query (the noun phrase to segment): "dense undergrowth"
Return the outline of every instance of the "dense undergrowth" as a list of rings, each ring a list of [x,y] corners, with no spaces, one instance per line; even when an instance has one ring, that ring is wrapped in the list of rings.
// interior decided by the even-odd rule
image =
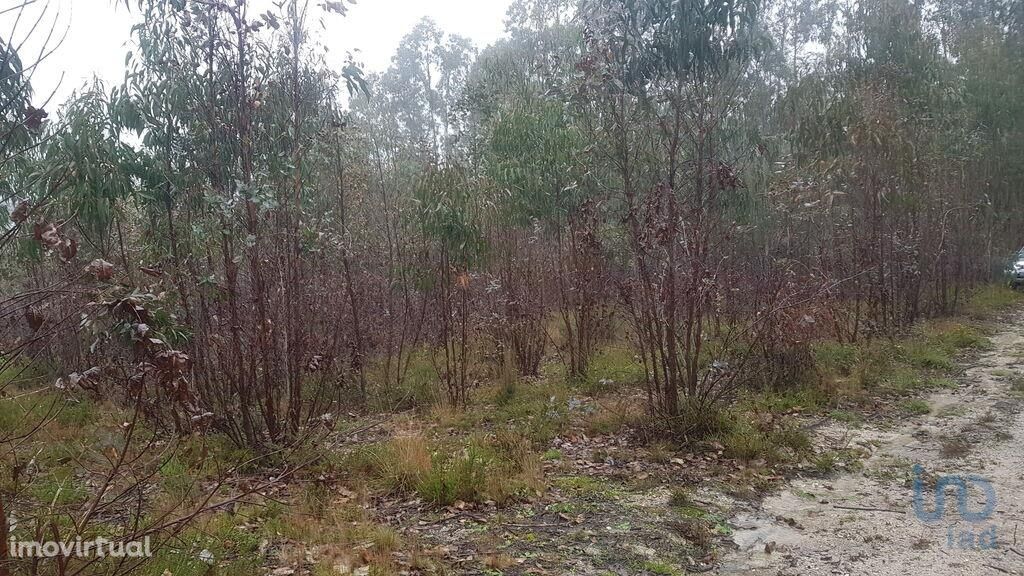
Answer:
[[[866,419],[893,419],[927,412],[929,406],[917,397],[926,390],[956,386],[958,359],[988,348],[989,319],[1021,300],[1017,293],[999,287],[978,290],[961,316],[923,321],[899,338],[864,339],[857,342],[813,342],[814,374],[785,389],[748,390],[714,412],[684,411],[689,437],[665,436],[645,415],[640,369],[625,347],[611,346],[597,355],[587,379],[572,379],[552,363],[537,378],[523,379],[500,373],[474,390],[466,410],[424,401],[397,415],[371,414],[345,422],[318,443],[293,452],[260,457],[217,434],[158,440],[157,490],[147,496],[151,515],[204,497],[228,471],[232,480],[218,489],[222,495],[286,465],[287,458],[307,462],[305,469],[262,503],[238,503],[202,519],[161,550],[143,574],[185,576],[206,574],[247,575],[261,569],[269,553],[283,566],[315,558],[316,574],[334,574],[361,566],[371,566],[371,574],[396,574],[401,566],[442,573],[444,562],[420,543],[406,538],[376,510],[380,501],[417,501],[427,510],[481,506],[497,509],[538,498],[552,487],[578,494],[599,493],[603,480],[562,475],[564,454],[551,444],[554,438],[625,437],[632,445],[643,446],[652,467],[686,453],[718,452],[726,459],[744,463],[745,473],[728,479],[730,493],[750,497],[772,486],[765,478],[796,469],[824,474],[856,465],[857,455],[848,451],[820,451],[814,445],[805,425],[825,417],[855,426]],[[38,464],[20,475],[4,469],[0,477],[19,479],[14,489],[39,506],[53,508],[87,499],[97,479],[89,473],[91,459],[115,457],[117,435],[130,413],[85,394],[71,394],[33,385],[37,380],[28,377],[0,402],[0,432],[12,431],[31,413],[53,412],[34,440]],[[345,441],[348,430],[364,430],[370,422],[383,422],[355,441]],[[27,536],[33,527],[27,522],[12,533]]]

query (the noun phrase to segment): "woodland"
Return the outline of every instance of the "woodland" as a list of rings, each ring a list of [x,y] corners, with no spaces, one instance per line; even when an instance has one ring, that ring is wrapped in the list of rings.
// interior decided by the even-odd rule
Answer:
[[[0,13],[0,309],[0,575],[568,574],[555,545],[607,511],[608,481],[656,481],[674,490],[666,507],[694,507],[687,487],[725,477],[735,497],[753,498],[796,469],[827,474],[856,456],[816,449],[801,421],[808,416],[901,418],[914,411],[913,392],[949,384],[956,356],[984,347],[984,322],[1018,299],[1003,281],[1006,265],[1024,242],[1024,2],[1009,0],[514,0],[500,41],[480,47],[425,18],[404,36],[386,71],[365,70],[354,51],[341,69],[328,65],[321,39],[351,10],[348,0],[125,0],[117,7],[135,16],[120,84],[88,83],[62,103],[32,89],[33,76],[61,40],[52,13],[27,0],[8,0]],[[721,522],[701,514],[682,521],[683,559],[605,558],[630,574],[674,574],[714,563]],[[152,538],[150,558],[15,558],[8,541]],[[469,518],[493,529],[465,534],[443,528]],[[503,540],[505,525],[543,529],[555,530]]]

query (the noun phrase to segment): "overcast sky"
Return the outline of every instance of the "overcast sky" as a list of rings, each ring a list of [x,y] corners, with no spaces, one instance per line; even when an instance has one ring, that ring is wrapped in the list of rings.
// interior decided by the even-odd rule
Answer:
[[[491,43],[503,34],[505,13],[512,0],[358,0],[346,17],[330,16],[326,19],[326,30],[320,32],[321,40],[329,51],[329,60],[340,65],[347,51],[359,50],[358,57],[370,72],[386,69],[402,37],[424,16],[431,16],[443,30],[470,37],[479,49]],[[37,103],[57,89],[51,109],[95,74],[108,83],[118,83],[123,78],[125,55],[131,44],[130,29],[137,16],[137,11],[128,11],[120,0],[49,0],[49,7],[42,28],[56,20],[59,34],[66,30],[67,35],[63,42],[34,74],[33,85]],[[25,15],[14,34],[15,42],[23,38],[32,22],[40,13],[47,0],[34,0],[34,5]],[[6,40],[14,29],[16,11],[0,14],[0,32]],[[23,60],[31,62],[40,45],[38,31],[21,51]],[[20,4],[25,0],[0,0],[0,12]],[[255,7],[268,4],[269,0],[250,0]]]

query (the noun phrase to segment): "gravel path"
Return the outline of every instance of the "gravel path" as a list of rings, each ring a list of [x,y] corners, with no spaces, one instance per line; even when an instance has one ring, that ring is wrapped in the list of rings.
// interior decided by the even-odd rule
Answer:
[[[830,426],[820,431],[820,441],[869,452],[863,470],[826,479],[796,479],[778,494],[765,500],[759,511],[733,519],[734,539],[739,549],[726,555],[719,570],[720,574],[783,575],[957,575],[1024,574],[1024,418],[1021,397],[1011,390],[1013,381],[1024,382],[1024,313],[1015,313],[992,339],[993,346],[968,369],[957,389],[936,393],[927,399],[932,411],[928,415],[911,418],[894,428]],[[935,482],[947,482],[945,514],[931,522],[922,521],[936,510]],[[980,516],[974,520],[961,516],[954,475],[968,486],[964,512]],[[915,478],[920,479],[923,506],[918,514],[914,506]],[[991,502],[983,487],[986,480],[995,492]],[[991,513],[986,515],[986,504],[991,504]]]

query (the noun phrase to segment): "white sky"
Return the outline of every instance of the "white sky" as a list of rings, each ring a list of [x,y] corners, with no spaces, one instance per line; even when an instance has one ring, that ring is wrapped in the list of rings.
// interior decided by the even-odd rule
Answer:
[[[42,65],[33,76],[34,100],[38,104],[56,89],[54,99],[47,108],[51,110],[95,74],[110,85],[123,80],[125,54],[131,46],[131,27],[137,16],[137,0],[129,0],[132,11],[126,9],[122,0],[34,0],[34,5],[27,11],[14,34],[15,42],[24,38],[30,24],[48,2],[48,12],[40,28],[45,29],[56,20],[59,34],[67,29],[67,38]],[[358,49],[357,59],[364,62],[368,71],[380,71],[386,68],[402,37],[424,16],[431,16],[442,30],[469,37],[481,49],[503,35],[505,13],[512,0],[357,0],[345,18],[332,14],[325,17],[326,31],[319,30],[321,41],[328,49],[329,61],[340,66],[346,52]],[[16,11],[0,15],[0,32],[5,40],[11,36]],[[24,61],[32,61],[40,43],[38,32],[21,54]],[[0,12],[23,3],[26,0],[0,0]],[[255,8],[267,5],[268,0],[251,0]],[[322,0],[310,0],[313,7]],[[319,24],[312,20],[313,28],[319,29]]]

